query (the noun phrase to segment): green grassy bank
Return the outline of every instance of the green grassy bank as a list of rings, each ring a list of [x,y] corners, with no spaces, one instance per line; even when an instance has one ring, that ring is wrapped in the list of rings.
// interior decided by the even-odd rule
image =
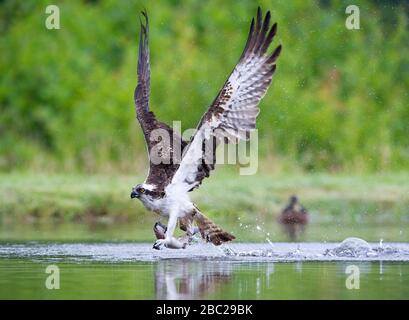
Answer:
[[[316,222],[401,222],[409,221],[409,174],[387,174],[356,177],[348,176],[331,176],[326,174],[273,176],[264,175],[250,176],[239,176],[225,171],[204,182],[200,189],[192,193],[192,197],[201,209],[210,216],[231,220],[242,219],[268,221],[277,216],[291,194],[297,194],[303,203],[310,211]],[[13,173],[0,175],[0,215],[3,221],[35,222],[53,220],[69,222],[78,221],[104,221],[108,222],[123,221],[135,221],[149,214],[138,201],[131,201],[129,195],[132,186],[143,180],[137,177],[117,176],[50,175]]]
[[[297,194],[310,213],[310,223],[305,234],[299,239],[302,241],[340,241],[353,235],[371,241],[409,241],[409,235],[407,231],[409,223],[409,174],[390,174],[363,176],[332,176],[325,174],[303,175],[273,175],[241,176],[229,170],[216,171],[215,175],[204,183],[199,190],[192,193],[192,198],[204,212],[224,228],[234,233],[239,241],[265,242],[267,237],[273,241],[289,241],[276,219],[290,194]],[[0,175],[0,242],[41,241],[153,241],[152,225],[159,218],[154,214],[147,212],[138,201],[132,201],[129,196],[131,186],[141,181],[141,177],[119,176],[47,175],[14,173]]]

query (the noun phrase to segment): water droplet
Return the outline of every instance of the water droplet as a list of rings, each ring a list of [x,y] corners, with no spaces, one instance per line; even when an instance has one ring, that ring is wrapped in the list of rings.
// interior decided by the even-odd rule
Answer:
[[[274,247],[274,246],[270,239],[268,238],[266,238],[266,240],[273,249]]]

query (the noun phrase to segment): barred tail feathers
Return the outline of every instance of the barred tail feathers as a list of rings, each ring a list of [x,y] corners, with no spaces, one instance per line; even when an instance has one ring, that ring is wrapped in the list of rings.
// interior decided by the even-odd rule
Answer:
[[[220,227],[213,222],[211,220],[198,210],[195,211],[193,218],[197,225],[199,229],[201,235],[203,239],[204,239],[208,242],[210,242],[217,246],[225,242],[231,241],[235,239],[235,236],[225,231]]]

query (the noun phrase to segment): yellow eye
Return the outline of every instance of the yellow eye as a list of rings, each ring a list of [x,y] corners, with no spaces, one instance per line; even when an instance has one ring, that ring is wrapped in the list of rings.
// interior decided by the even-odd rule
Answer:
[[[143,188],[139,188],[139,192],[141,193],[145,193],[145,189]]]

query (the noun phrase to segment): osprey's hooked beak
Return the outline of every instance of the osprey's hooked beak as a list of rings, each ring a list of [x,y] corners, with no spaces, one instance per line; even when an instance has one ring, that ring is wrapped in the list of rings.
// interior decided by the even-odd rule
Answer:
[[[139,197],[139,193],[135,190],[133,189],[130,195],[131,199],[136,198],[138,198]]]

